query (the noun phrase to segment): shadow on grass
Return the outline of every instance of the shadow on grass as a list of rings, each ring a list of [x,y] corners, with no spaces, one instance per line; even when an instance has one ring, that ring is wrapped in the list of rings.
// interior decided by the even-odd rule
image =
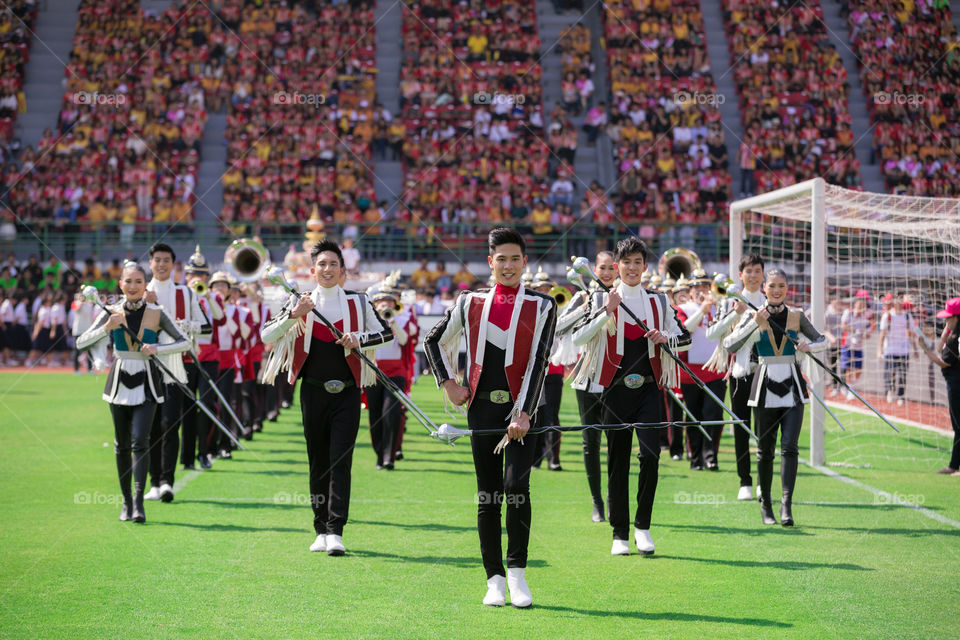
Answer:
[[[835,569],[851,571],[874,571],[874,568],[848,563],[825,563],[794,561],[790,560],[782,561],[731,560],[725,559],[689,557],[665,555],[652,556],[652,559],[668,559],[713,564],[736,567],[755,568],[771,568],[797,571],[812,569]]]
[[[208,524],[181,522],[166,522],[148,519],[148,523],[152,523],[156,525],[176,527],[183,527],[207,531],[222,532],[251,532],[249,533],[269,531],[288,533],[297,533],[301,534],[305,532],[306,528],[274,527],[261,527],[218,523]]]
[[[658,525],[666,528],[687,530],[715,534],[731,534],[755,536],[773,535],[794,536],[810,536],[814,534],[803,529],[811,527],[795,527],[769,526],[759,525],[755,528],[730,527],[717,525],[695,525],[673,524]]]
[[[398,527],[398,528],[407,529],[431,531],[448,531],[471,532],[477,532],[476,526],[460,526],[437,523],[400,523],[376,521],[351,520],[351,524],[361,524],[375,526]]]
[[[242,459],[242,462],[247,463],[247,462],[271,464],[298,464],[307,463],[308,461],[306,457],[302,459],[292,459],[288,458],[282,459],[269,459],[265,458],[259,459],[255,458],[247,459]]]
[[[429,556],[410,556],[367,550],[349,550],[350,555],[360,557],[379,558],[401,562],[409,562],[432,565],[443,565],[474,569],[482,566],[482,561],[479,556],[459,557]],[[528,560],[527,566],[540,568],[550,566],[547,562],[540,560]]]
[[[471,468],[470,470],[460,469],[446,469],[442,468],[418,466],[410,468],[398,466],[392,471],[399,473],[442,473],[460,475],[475,475],[475,471]]]
[[[616,611],[608,611],[549,605],[543,605],[535,603],[532,608],[554,611],[574,613],[587,616],[602,617],[631,618],[641,620],[657,621],[662,620],[682,622],[694,622],[701,623],[705,622],[735,624],[753,626],[785,628],[791,628],[792,624],[760,618],[739,618],[727,616],[716,616],[675,612]]]
[[[308,505],[291,503],[287,502],[271,501],[267,499],[259,501],[240,501],[218,500],[196,499],[178,499],[177,504],[196,504],[213,505],[221,507],[244,509],[297,509],[310,507]]]
[[[878,528],[862,527],[837,527],[811,526],[808,528],[830,531],[855,532],[859,533],[889,535],[900,535],[910,537],[924,537],[932,535],[941,535],[951,537],[960,537],[960,530],[956,529],[914,529],[892,528],[876,527]]]

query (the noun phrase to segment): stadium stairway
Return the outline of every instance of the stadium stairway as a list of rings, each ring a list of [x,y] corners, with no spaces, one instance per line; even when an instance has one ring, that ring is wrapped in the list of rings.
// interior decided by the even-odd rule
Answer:
[[[55,129],[65,87],[65,70],[69,57],[78,19],[78,0],[48,0],[40,3],[33,43],[30,52],[30,59],[26,68],[24,88],[27,108],[27,112],[18,117],[15,127],[15,137],[19,138],[23,147],[29,145],[36,146],[46,128]]]
[[[402,18],[403,4],[392,0],[377,0],[374,14],[376,33],[376,60],[378,72],[376,83],[377,100],[396,117],[400,117],[399,102],[399,85],[402,49]],[[378,201],[386,201],[388,212],[394,209],[403,188],[403,171],[402,162],[376,158],[374,162],[374,187]]]
[[[849,85],[848,106],[852,121],[851,126],[855,142],[854,149],[860,165],[860,175],[863,188],[867,191],[879,193],[887,193],[880,163],[870,164],[870,156],[873,139],[873,135],[868,106],[864,95],[857,64],[857,59],[851,47],[847,22],[840,12],[842,4],[839,0],[822,0],[824,19],[829,41],[836,49],[847,73],[847,81]]]
[[[744,133],[739,111],[738,97],[733,76],[721,5],[720,1],[701,1],[701,11],[703,16],[708,58],[712,76],[716,84],[717,106],[720,113],[728,159],[728,170],[731,177],[731,194],[737,195],[740,183],[740,170],[737,155]]]
[[[227,117],[226,113],[210,112],[208,116],[201,145],[201,159],[196,188],[197,201],[194,207],[194,219],[201,222],[218,220],[222,210],[224,189],[221,178],[228,168],[226,164],[226,148],[225,133]],[[207,237],[200,238],[200,242],[212,243],[217,239],[210,224],[202,227]]]
[[[562,30],[579,22],[589,28],[591,37],[591,56],[597,66],[592,78],[595,88],[593,104],[602,101],[609,105],[608,76],[605,51],[602,46],[603,33],[601,19],[602,3],[584,0],[589,6],[585,14],[568,11],[557,14],[551,0],[537,0],[536,5],[541,51],[543,114],[545,126],[550,127],[549,114],[555,105],[561,101],[562,67],[562,56],[556,45]],[[585,113],[576,116],[571,116],[570,120],[576,127],[579,133],[578,144],[574,165],[575,177],[573,182],[578,198],[584,195],[591,182],[595,180],[611,193],[616,193],[616,177],[611,143],[606,136],[600,135],[594,147],[586,145],[586,135],[582,129]]]

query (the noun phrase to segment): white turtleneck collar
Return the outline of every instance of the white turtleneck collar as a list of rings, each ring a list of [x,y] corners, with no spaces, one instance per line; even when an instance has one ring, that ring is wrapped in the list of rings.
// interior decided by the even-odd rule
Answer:
[[[319,286],[317,288],[319,291],[318,297],[323,298],[330,299],[334,299],[338,297],[340,289],[339,285],[329,288],[317,285]]]
[[[172,286],[173,282],[171,278],[162,281],[155,278],[153,278],[152,281],[154,288],[160,287],[165,288]]]
[[[759,289],[755,292],[749,292],[743,289],[742,293],[743,297],[750,302],[759,307],[765,303],[765,297],[763,293],[762,294],[762,289]]]
[[[621,282],[619,286],[619,291],[622,298],[635,298],[642,297],[646,293],[642,284],[631,286]]]

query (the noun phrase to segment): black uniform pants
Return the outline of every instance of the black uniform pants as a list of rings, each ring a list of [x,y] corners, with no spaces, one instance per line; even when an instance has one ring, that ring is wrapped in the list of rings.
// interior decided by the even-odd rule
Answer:
[[[545,376],[543,389],[544,405],[539,408],[537,414],[537,426],[559,426],[559,410],[562,399],[563,385],[563,374],[549,374]],[[536,465],[544,457],[550,465],[560,465],[559,460],[561,433],[556,431],[549,431],[539,434],[538,454],[535,459]]]
[[[403,406],[400,402],[382,383],[378,382],[375,386],[365,388],[369,413],[369,427],[372,444],[377,460],[377,465],[389,465],[394,463],[395,445],[402,418]],[[402,376],[389,378],[400,390],[404,388],[406,380]]]
[[[722,431],[722,425],[702,425],[704,430],[710,435],[710,440],[704,437],[703,433],[695,427],[687,427],[687,434],[690,444],[690,464],[691,468],[711,467],[717,465],[717,454]],[[683,384],[682,388],[685,405],[697,421],[718,421],[723,419],[723,408],[711,399],[704,390],[695,384]],[[725,382],[721,379],[703,383],[719,398],[723,398],[725,394]]]
[[[301,387],[300,399],[301,411],[309,464],[309,482],[311,502],[314,514],[314,528],[317,535],[341,535],[348,518],[353,454],[359,428],[360,414],[360,390],[355,385],[336,394],[329,393],[321,386],[305,383]]]
[[[523,443],[514,439],[501,453],[494,453],[494,449],[501,439],[502,435],[479,435],[470,437],[477,481],[478,518],[477,523],[483,563],[488,579],[496,575],[505,575],[502,551],[501,504],[506,503],[506,524],[508,539],[506,559],[508,568],[526,568],[531,521],[531,506],[529,488],[529,478],[536,447],[535,440],[525,438]],[[513,403],[496,404],[477,396],[468,412],[469,429],[506,429]]]
[[[756,431],[760,442],[757,460],[758,478],[762,499],[769,501],[772,481],[774,456],[778,433],[780,433],[782,494],[785,502],[791,501],[796,479],[798,464],[798,441],[803,421],[804,405],[799,402],[792,407],[786,408],[755,408]]]
[[[682,458],[687,448],[685,445],[686,441],[685,435],[683,427],[669,427],[669,449],[671,456],[678,456]],[[671,421],[685,421],[687,418],[682,408],[665,389],[664,392],[665,415],[669,416]],[[685,397],[680,401],[685,402]]]
[[[629,518],[629,475],[634,431],[640,448],[638,457],[640,465],[634,526],[639,529],[649,529],[658,476],[660,443],[663,428],[634,428],[607,431],[608,469],[609,521],[613,529],[613,539],[628,540]],[[641,422],[660,422],[663,415],[662,392],[655,383],[646,383],[638,389],[631,389],[619,384],[606,388],[602,395],[605,424]]]
[[[583,455],[589,489],[594,505],[600,505],[604,503],[601,485],[601,464],[600,459],[601,431],[596,429],[583,429],[582,434]],[[603,408],[600,401],[601,395],[577,389],[576,394],[581,421],[582,425],[595,424],[602,424],[603,418]]]
[[[184,394],[176,384],[166,384],[164,390],[164,401],[160,406],[158,411],[154,412],[153,423],[150,433],[150,478],[152,486],[157,487],[163,484],[173,485],[179,449],[180,427],[183,418]]]
[[[115,431],[115,455],[121,492],[128,504],[131,498],[131,469],[134,483],[134,491],[141,497],[145,487],[150,458],[149,445],[149,438],[157,406],[155,402],[149,401],[139,405],[131,406],[112,404],[110,405]]]
[[[740,486],[752,486],[750,448],[750,436],[740,425],[734,425],[734,434],[735,456]],[[752,373],[744,377],[740,378],[731,377],[731,408],[736,416],[744,421],[747,427],[751,427],[751,407],[747,406],[754,375]]]
[[[192,465],[196,459],[197,455],[204,456],[208,454],[208,437],[212,424],[210,418],[203,412],[198,409],[196,403],[187,398],[183,410],[184,414],[182,432],[181,464]],[[200,367],[205,371],[211,380],[216,380],[218,372],[218,361],[190,362],[185,364],[188,378],[187,387],[198,394],[199,400],[209,409],[213,410],[217,401],[216,395],[206,377],[201,374]]]
[[[236,368],[224,369],[220,368],[218,373],[217,384],[222,396],[226,399],[235,414],[239,408],[234,392],[235,388],[234,380],[236,375]],[[239,438],[240,434],[239,429],[225,406],[220,406],[218,417],[234,436]],[[211,449],[230,451],[235,447],[228,436],[218,430],[217,432],[212,434],[212,441],[220,443],[215,447],[211,447]]]

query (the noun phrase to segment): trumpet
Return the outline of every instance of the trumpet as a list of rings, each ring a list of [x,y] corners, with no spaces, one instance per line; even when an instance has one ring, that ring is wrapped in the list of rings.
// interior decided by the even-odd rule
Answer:
[[[198,297],[202,297],[206,296],[209,291],[209,287],[204,281],[200,280],[195,280],[188,285],[194,292]]]
[[[388,323],[392,322],[397,315],[402,312],[404,308],[403,304],[398,302],[395,306],[387,308],[380,312],[380,317]]]
[[[717,298],[731,298],[749,304],[743,297],[741,293],[742,289],[741,285],[735,284],[733,280],[728,276],[724,274],[716,273],[712,281],[711,289]]]
[[[569,290],[565,287],[557,285],[551,288],[548,294],[554,298],[559,308],[562,307],[570,301],[571,297]]]

